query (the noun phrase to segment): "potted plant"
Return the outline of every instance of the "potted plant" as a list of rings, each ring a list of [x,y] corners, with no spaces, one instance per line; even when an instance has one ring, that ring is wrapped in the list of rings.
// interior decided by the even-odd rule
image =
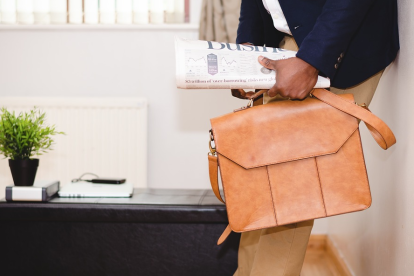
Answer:
[[[51,149],[53,142],[52,136],[65,133],[61,132],[57,132],[54,125],[50,126],[45,126],[45,120],[46,114],[35,108],[28,112],[23,112],[16,116],[15,112],[9,112],[6,108],[2,108],[0,116],[0,152],[5,158],[9,158],[9,164],[15,186],[33,186],[39,162],[39,159],[33,159],[34,156],[39,156]]]

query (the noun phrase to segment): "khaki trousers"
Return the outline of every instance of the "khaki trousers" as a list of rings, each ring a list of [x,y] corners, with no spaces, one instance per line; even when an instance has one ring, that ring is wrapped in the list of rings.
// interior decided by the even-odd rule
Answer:
[[[307,246],[313,225],[314,220],[287,225],[242,233],[239,247],[238,258],[238,269],[233,276],[299,276],[302,268]],[[350,93],[353,94],[357,103],[366,103],[368,106],[371,101],[383,72],[383,70],[365,81],[353,87],[345,89],[339,89],[331,87],[332,92],[338,94]],[[294,39],[290,36],[286,36],[284,40],[280,43],[280,47],[285,49],[297,51],[298,48]],[[263,100],[264,104],[274,101],[281,100],[286,100],[278,95],[272,98],[265,94]]]

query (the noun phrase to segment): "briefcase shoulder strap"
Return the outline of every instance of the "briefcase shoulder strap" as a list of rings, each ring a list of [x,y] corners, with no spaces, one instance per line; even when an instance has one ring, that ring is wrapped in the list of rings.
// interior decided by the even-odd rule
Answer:
[[[225,202],[222,198],[220,193],[218,179],[218,165],[217,156],[211,155],[209,153],[208,157],[209,165],[209,171],[210,183],[213,191],[217,198],[223,203],[225,203]]]
[[[218,179],[218,165],[217,156],[212,155],[208,155],[209,167],[209,173],[211,186],[213,191],[216,196],[221,202],[225,203],[225,202],[222,198],[220,193]],[[221,244],[225,241],[232,231],[232,230],[228,224],[226,228],[220,237],[217,242],[217,246]]]
[[[396,139],[393,133],[389,127],[379,118],[369,111],[367,107],[363,106],[359,106],[340,97],[339,96],[324,89],[314,89],[311,95],[316,98],[335,108],[363,121],[365,123],[371,134],[382,149],[387,149],[396,143]]]

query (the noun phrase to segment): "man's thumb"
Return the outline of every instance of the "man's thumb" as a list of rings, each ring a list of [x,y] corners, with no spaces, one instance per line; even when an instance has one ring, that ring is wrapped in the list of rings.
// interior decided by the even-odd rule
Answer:
[[[268,69],[274,70],[276,69],[275,66],[275,61],[263,56],[259,56],[258,59],[259,63],[263,66]]]

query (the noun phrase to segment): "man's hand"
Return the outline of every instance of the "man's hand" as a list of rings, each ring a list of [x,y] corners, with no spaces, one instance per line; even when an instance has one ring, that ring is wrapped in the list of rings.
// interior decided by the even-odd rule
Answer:
[[[232,96],[242,99],[251,99],[249,98],[255,94],[255,92],[246,92],[242,89],[231,89]]]
[[[276,83],[268,92],[269,97],[273,97],[279,94],[283,97],[301,100],[306,98],[312,90],[317,81],[318,75],[318,70],[308,63],[297,57],[280,60],[272,60],[260,55],[259,60],[260,64],[269,69],[276,71]]]

